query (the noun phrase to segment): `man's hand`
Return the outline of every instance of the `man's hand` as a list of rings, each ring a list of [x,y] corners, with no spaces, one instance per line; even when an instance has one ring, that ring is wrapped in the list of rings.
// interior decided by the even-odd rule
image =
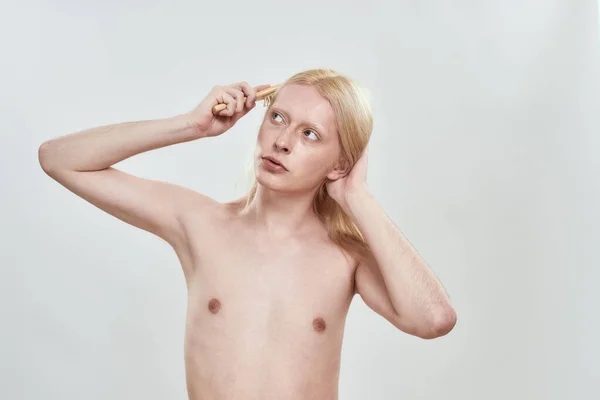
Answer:
[[[242,117],[255,107],[256,103],[256,93],[271,86],[272,85],[260,85],[255,88],[251,86],[246,82],[240,82],[235,84],[224,86],[214,86],[207,96],[202,100],[198,106],[187,114],[192,124],[196,127],[197,137],[202,137],[217,136],[223,133],[232,127]],[[227,104],[227,108],[219,112],[218,115],[213,115],[212,108],[219,103]]]
[[[342,208],[348,214],[347,196],[358,190],[362,190],[366,188],[366,181],[368,150],[368,144],[360,157],[347,175],[334,181],[328,181],[326,184],[327,192]]]

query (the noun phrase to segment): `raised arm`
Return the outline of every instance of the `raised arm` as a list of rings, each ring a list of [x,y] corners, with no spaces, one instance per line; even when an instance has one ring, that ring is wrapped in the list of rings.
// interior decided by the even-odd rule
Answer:
[[[215,86],[196,108],[190,112],[168,118],[147,121],[127,122],[92,128],[48,140],[39,147],[39,162],[44,171],[52,178],[71,191],[90,203],[125,222],[159,236],[173,246],[180,246],[186,241],[180,217],[193,207],[196,211],[205,207],[207,211],[217,203],[206,196],[187,188],[165,182],[141,178],[116,169],[112,165],[142,152],[210,136],[217,136],[232,127],[238,120],[255,106],[255,89],[243,82],[227,86]],[[210,109],[218,103],[227,103],[227,108],[215,116]]]
[[[52,139],[45,142],[39,147],[39,162],[44,171],[63,186],[92,204],[127,223],[155,234],[172,244],[180,233],[176,213],[185,203],[193,200],[195,193],[188,189],[164,182],[140,178],[116,169],[111,166],[136,154],[173,144],[192,140],[199,137],[198,133],[185,115],[150,121],[128,122],[93,128]]]

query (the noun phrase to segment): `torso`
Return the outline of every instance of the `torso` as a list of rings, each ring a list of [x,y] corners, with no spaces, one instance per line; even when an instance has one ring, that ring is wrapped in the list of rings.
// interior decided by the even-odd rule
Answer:
[[[338,384],[342,340],[347,312],[354,293],[354,262],[343,254],[327,237],[324,227],[307,235],[278,243],[262,241],[235,212],[235,207],[219,204],[218,209],[208,217],[189,215],[184,220],[187,237],[186,254],[177,253],[187,274],[188,304],[184,346],[187,388],[191,400],[261,399],[296,400],[314,399],[333,400],[338,399]]]

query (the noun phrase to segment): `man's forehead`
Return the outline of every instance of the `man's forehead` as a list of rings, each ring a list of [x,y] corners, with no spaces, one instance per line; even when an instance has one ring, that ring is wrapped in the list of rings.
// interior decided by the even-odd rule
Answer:
[[[331,106],[327,100],[319,94],[315,88],[307,85],[290,85],[282,88],[275,101],[272,106],[289,114],[292,118],[306,120],[306,122],[310,122],[322,125],[328,129],[334,128],[335,119],[335,115]]]

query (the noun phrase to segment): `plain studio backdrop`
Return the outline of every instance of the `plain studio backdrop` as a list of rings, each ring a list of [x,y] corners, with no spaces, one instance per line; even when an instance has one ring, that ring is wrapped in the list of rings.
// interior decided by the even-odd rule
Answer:
[[[594,1],[557,0],[481,1],[315,2],[291,5],[284,2],[121,1],[45,1],[4,2],[0,16],[1,72],[0,220],[0,313],[0,399],[186,399],[183,344],[187,289],[176,255],[164,241],[102,212],[50,179],[38,165],[37,148],[47,139],[100,125],[173,116],[193,109],[212,87],[245,80],[254,85],[279,83],[296,72],[313,67],[333,68],[363,83],[372,95],[375,123],[369,154],[368,185],[383,208],[442,281],[458,314],[458,323],[449,335],[429,341],[403,334],[355,297],[349,312],[343,346],[339,399],[598,399],[599,355],[598,227],[600,131],[598,9]],[[185,185],[223,202],[241,195],[249,188],[246,172],[264,110],[262,103],[223,136],[179,144],[135,156],[115,166],[135,175]]]

